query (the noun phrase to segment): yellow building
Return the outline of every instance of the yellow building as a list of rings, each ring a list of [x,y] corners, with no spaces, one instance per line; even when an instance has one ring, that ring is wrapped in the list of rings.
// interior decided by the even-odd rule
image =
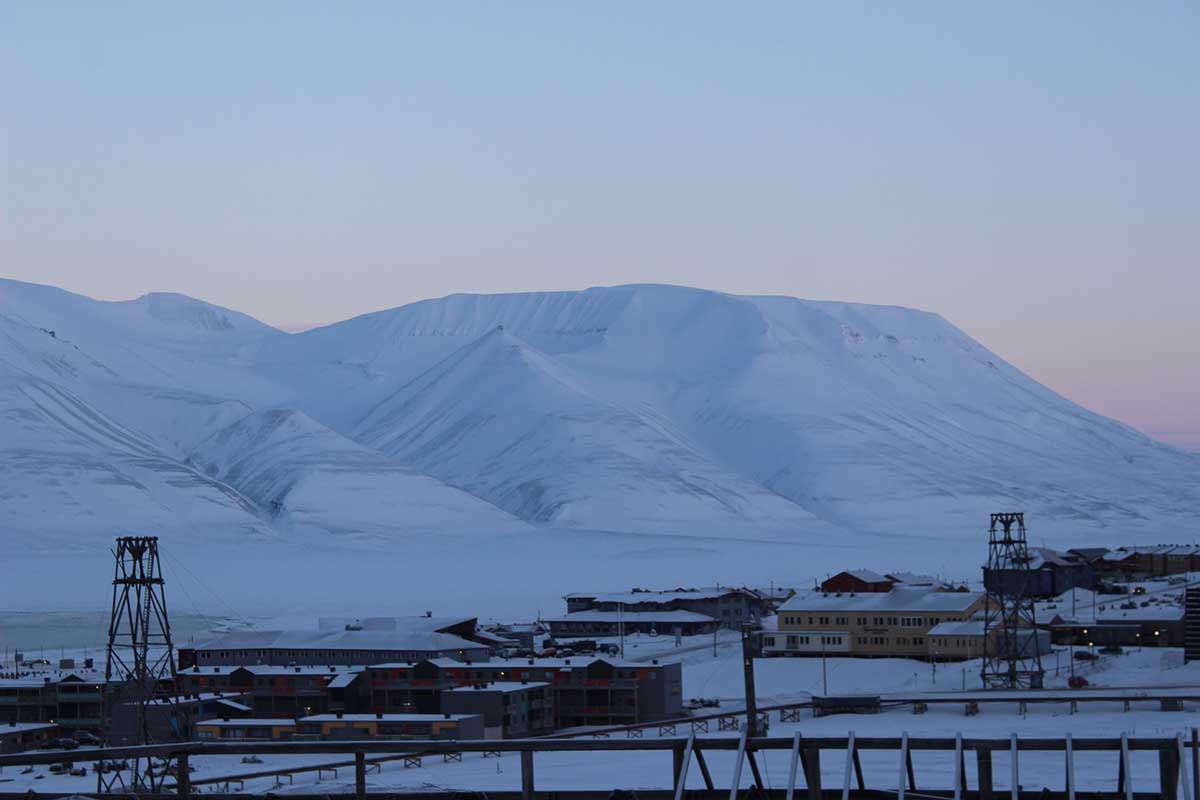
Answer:
[[[269,740],[275,741],[292,738],[296,730],[296,723],[291,719],[234,718],[230,719],[215,719],[196,722],[194,728],[196,737],[201,740],[224,740],[228,741]]]
[[[762,653],[767,656],[835,655],[863,657],[899,657],[924,659],[930,657],[930,631],[943,623],[966,622],[983,609],[985,595],[980,592],[939,591],[922,588],[897,587],[887,592],[857,593],[828,593],[814,592],[796,595],[781,606],[778,613],[778,631],[762,633]]]

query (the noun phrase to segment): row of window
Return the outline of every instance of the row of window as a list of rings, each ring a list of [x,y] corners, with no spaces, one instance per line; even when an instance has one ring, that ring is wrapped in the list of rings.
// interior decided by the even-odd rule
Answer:
[[[878,627],[931,627],[944,621],[959,621],[964,618],[957,616],[901,616],[857,617],[852,621],[850,617],[809,616],[805,617],[797,615],[783,615],[782,620],[784,625],[798,625],[803,624],[814,625],[841,625],[845,626],[856,624],[861,627],[871,626]]]
[[[844,643],[846,637],[839,635],[822,635],[818,636],[804,635],[787,635],[785,639],[786,647],[791,649],[812,644],[820,644],[824,646],[838,646]],[[767,636],[762,640],[765,647],[775,647],[777,637]]]

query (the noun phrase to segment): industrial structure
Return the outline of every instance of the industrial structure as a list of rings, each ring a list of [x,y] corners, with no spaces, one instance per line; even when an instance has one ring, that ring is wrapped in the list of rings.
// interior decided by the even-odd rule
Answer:
[[[106,656],[104,706],[104,729],[109,745],[147,745],[172,742],[183,738],[174,722],[173,708],[176,682],[175,663],[157,537],[119,537],[116,542],[112,601]],[[99,791],[111,791],[121,786],[136,794],[159,792],[170,770],[170,764],[136,757],[131,761],[130,786],[125,787],[122,771],[97,772]]]
[[[1031,561],[1023,513],[992,513],[988,534],[989,554],[984,573],[985,584],[983,654],[981,676],[984,687],[1011,689],[1040,689],[1043,685],[1044,672],[1041,662],[1042,649],[1037,638],[1028,636],[1027,632],[1036,629],[1034,597],[1032,592]]]

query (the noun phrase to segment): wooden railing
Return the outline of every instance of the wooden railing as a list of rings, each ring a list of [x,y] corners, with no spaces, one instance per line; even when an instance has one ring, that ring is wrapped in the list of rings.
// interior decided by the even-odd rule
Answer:
[[[74,762],[160,757],[177,758],[175,796],[186,799],[192,792],[188,761],[196,757],[239,755],[353,755],[356,799],[366,798],[367,755],[420,756],[460,756],[464,753],[519,753],[521,766],[521,799],[534,800],[534,754],[561,752],[672,752],[673,799],[716,798],[719,792],[703,755],[709,751],[735,751],[734,775],[728,797],[736,798],[743,765],[748,765],[759,790],[778,798],[782,790],[767,790],[754,754],[771,750],[789,751],[789,779],[782,793],[783,800],[840,798],[896,797],[900,800],[932,797],[989,800],[1031,797],[1132,799],[1146,797],[1200,800],[1199,737],[1194,728],[1189,738],[1071,737],[989,738],[967,737],[858,737],[805,737],[798,733],[790,737],[741,737],[630,739],[564,739],[275,742],[195,742],[149,746],[74,750],[68,755]],[[1062,791],[1023,793],[1019,789],[997,792],[993,787],[992,755],[997,753],[1008,755],[1011,787],[1020,786],[1020,756],[1024,753],[1062,753],[1064,782]],[[1112,791],[1076,791],[1075,753],[1110,752],[1117,763],[1118,778]],[[933,788],[919,784],[912,753],[927,751],[952,754],[954,769],[953,786]],[[895,788],[866,786],[859,754],[867,751],[894,752],[898,784]],[[1129,757],[1136,752],[1155,752],[1158,757],[1158,780],[1136,792]],[[65,754],[39,752],[0,756],[0,768],[61,762]],[[831,754],[841,759],[842,787],[823,787],[822,758]],[[687,776],[693,762],[702,775],[705,790],[685,790]],[[975,760],[976,786],[968,787],[967,758]],[[393,789],[388,795],[404,793]]]

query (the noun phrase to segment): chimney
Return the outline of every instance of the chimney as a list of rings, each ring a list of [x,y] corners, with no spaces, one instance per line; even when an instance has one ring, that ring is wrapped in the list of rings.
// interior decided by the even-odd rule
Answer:
[[[376,719],[382,719],[383,717],[383,713],[381,712],[376,712]]]
[[[296,666],[294,669],[294,670],[296,673],[300,673],[302,670],[300,666]]]
[[[652,659],[652,664],[654,665],[658,665],[658,659]]]
[[[450,719],[451,717],[452,716],[448,713],[444,713],[444,718],[446,719]]]
[[[340,720],[341,719],[343,718],[343,712],[339,711],[337,712],[336,713],[336,718]]]

